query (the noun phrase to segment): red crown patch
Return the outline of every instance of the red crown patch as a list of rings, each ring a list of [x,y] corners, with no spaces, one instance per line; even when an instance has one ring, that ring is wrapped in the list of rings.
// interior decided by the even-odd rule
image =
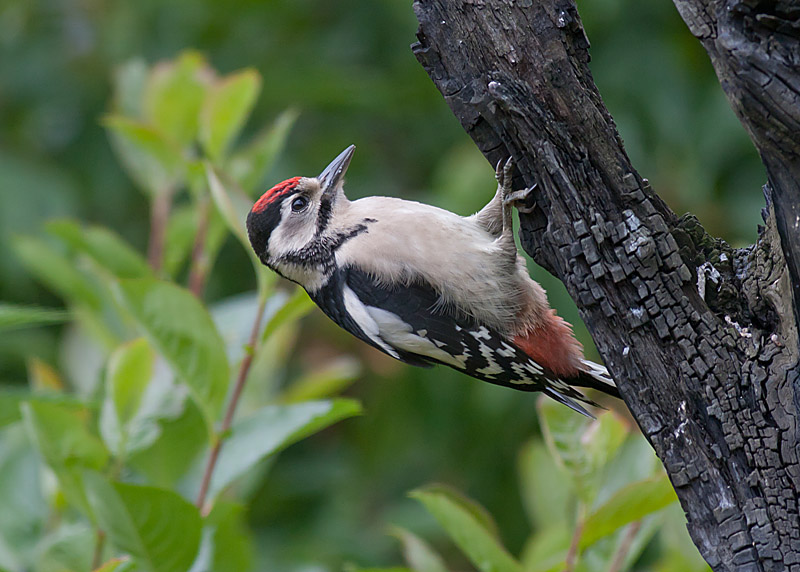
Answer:
[[[251,210],[253,212],[260,212],[267,208],[272,202],[291,191],[296,187],[301,177],[293,177],[282,182],[276,185],[264,193],[253,206]]]

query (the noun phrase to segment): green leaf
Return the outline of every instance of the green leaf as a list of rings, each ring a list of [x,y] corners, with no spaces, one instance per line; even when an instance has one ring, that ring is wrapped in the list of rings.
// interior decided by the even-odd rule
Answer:
[[[589,546],[601,538],[609,535],[620,528],[666,507],[678,499],[666,474],[660,476],[632,483],[622,488],[607,501],[591,513],[586,519],[580,545],[582,549]]]
[[[110,449],[119,457],[125,457],[128,449],[132,420],[139,409],[143,395],[153,375],[154,354],[146,339],[140,338],[124,344],[112,353],[108,365],[105,383],[105,398],[101,409],[100,430],[104,440]],[[157,431],[157,427],[153,426],[150,431]]]
[[[160,131],[183,146],[187,146],[196,138],[198,131],[198,118],[213,73],[200,53],[192,51],[184,51],[176,60],[157,64],[149,75],[143,96],[145,118]]]
[[[663,471],[663,466],[650,445],[641,433],[631,433],[613,457],[605,466],[602,477],[602,484],[592,506],[588,507],[590,511],[606,501],[614,494],[628,484],[661,475]]]
[[[388,567],[384,568],[378,567],[369,567],[363,568],[351,564],[343,566],[343,572],[415,572],[407,567]]]
[[[97,473],[85,471],[83,477],[89,500],[101,529],[105,531],[111,542],[116,548],[133,556],[141,567],[152,572],[185,572],[195,559],[200,543],[202,520],[196,507],[174,492],[147,486],[135,485],[108,481]]]
[[[118,115],[108,115],[103,120],[103,125],[108,129],[113,146],[128,174],[139,187],[151,195],[170,194],[176,189],[183,175],[184,166],[180,149],[160,132],[147,124]]]
[[[7,568],[16,572],[29,568],[30,555],[38,551],[41,538],[37,532],[51,529],[55,525],[52,519],[53,511],[45,496],[42,477],[50,471],[44,470],[40,454],[35,450],[26,427],[22,423],[4,428],[0,434],[0,517],[0,569]]]
[[[243,192],[224,186],[210,163],[206,163],[206,172],[211,195],[217,210],[228,227],[244,248],[250,258],[257,278],[259,295],[265,297],[274,275],[267,267],[262,264],[251,247],[245,226],[247,215],[253,203]]]
[[[625,441],[630,431],[629,427],[625,421],[612,411],[606,411],[590,422],[585,433],[581,436],[581,445],[585,449],[590,467],[595,470],[605,467],[609,461],[615,456]]]
[[[289,376],[288,368],[297,342],[301,324],[297,321],[291,321],[286,323],[266,340],[262,339],[256,345],[256,350],[247,377],[243,406],[249,414],[266,405],[275,403],[280,399],[279,389],[285,385],[285,381]],[[283,290],[272,289],[265,306],[264,317],[262,328],[280,307],[290,298],[290,294]],[[272,277],[277,280],[277,275],[270,273]]]
[[[106,346],[115,346],[121,337],[127,335],[112,301],[105,274],[97,271],[97,265],[86,264],[87,260],[77,259],[69,241],[53,234],[58,243],[53,240],[47,242],[37,238],[22,236],[15,237],[14,246],[17,254],[28,269],[69,304],[73,321],[79,323],[90,333],[95,340]],[[68,228],[72,223],[63,223],[62,228]]]
[[[135,563],[128,557],[123,557],[121,558],[114,558],[108,561],[94,571],[95,572],[125,572],[135,569]]]
[[[85,407],[69,407],[65,405],[36,400],[31,400],[21,405],[23,416],[30,434],[44,460],[54,471],[65,495],[72,503],[90,513],[80,478],[80,470],[87,468],[98,470],[106,465],[109,455],[102,443],[89,429],[89,415]]]
[[[77,464],[81,466],[98,469],[104,466],[108,458],[108,453],[100,441],[89,429],[89,411],[83,406],[69,406],[65,404],[38,400],[31,400],[22,404],[23,416],[28,424],[37,446],[45,461],[52,467],[69,464]]]
[[[205,532],[203,540],[206,550],[200,549],[202,562],[195,562],[192,567],[192,572],[240,572],[252,569],[255,557],[255,551],[252,535],[246,522],[246,511],[243,505],[217,501],[212,510],[205,520]]]
[[[432,549],[427,543],[417,536],[404,528],[398,527],[392,527],[391,534],[400,540],[403,548],[403,556],[410,567],[416,572],[449,572],[441,556]]]
[[[290,132],[299,115],[296,110],[290,108],[281,113],[272,124],[264,129],[250,142],[242,149],[233,153],[226,166],[226,170],[246,193],[251,196],[257,191],[263,188],[263,181],[265,176],[284,146]]]
[[[569,480],[564,478],[563,472],[555,463],[546,446],[539,438],[527,442],[520,451],[519,458],[520,489],[523,505],[534,529],[553,528],[559,525],[566,525],[573,517],[574,503]]]
[[[28,270],[49,288],[70,303],[84,304],[95,310],[101,305],[97,287],[89,281],[87,277],[74,267],[73,262],[42,239],[25,236],[16,236],[13,243],[16,253]]]
[[[252,252],[245,225],[246,218],[252,206],[252,201],[242,193],[235,190],[229,186],[223,185],[212,165],[206,162],[206,170],[210,191],[216,207],[229,229],[233,233],[248,252]]]
[[[471,501],[465,502],[464,498],[438,486],[416,489],[410,495],[422,502],[426,509],[431,513],[473,564],[483,572],[521,572],[521,567],[501,544],[494,531],[488,527],[485,517],[479,515],[486,514],[484,509],[476,510],[477,505]]]
[[[701,556],[689,535],[686,524],[686,517],[680,504],[675,503],[663,510],[663,523],[659,530],[659,548],[662,555],[659,561],[659,566],[654,568],[659,572],[711,572],[711,569]]]
[[[225,398],[229,381],[229,368],[223,341],[206,309],[189,291],[174,284],[153,279],[120,280],[119,291],[124,304],[146,332],[150,340],[189,388],[192,395],[205,415],[208,427],[212,427]]]
[[[284,391],[280,398],[281,403],[294,403],[325,398],[339,393],[353,382],[361,373],[361,365],[357,360],[351,357],[343,356],[322,368],[314,371],[295,381]]]
[[[59,373],[50,365],[35,357],[29,357],[27,361],[29,382],[29,386],[34,394],[59,393],[63,393],[64,387],[64,383]]]
[[[133,278],[146,277],[152,275],[150,267],[142,256],[116,234],[108,229],[98,226],[83,228],[75,222],[66,220],[60,220],[47,223],[46,230],[66,243],[76,251],[87,255],[117,278]]]
[[[624,441],[627,431],[625,424],[611,412],[605,412],[594,421],[578,415],[552,400],[541,397],[538,401],[539,416],[545,441],[551,453],[561,467],[565,469],[573,481],[577,495],[586,506],[590,505],[597,494],[603,466]]]
[[[118,336],[106,330],[97,332],[106,325],[104,320],[111,316],[121,322],[122,318],[118,305],[114,303],[113,296],[109,289],[104,297],[104,306],[114,305],[113,313],[107,312],[93,314],[78,307],[72,311],[76,317],[62,333],[59,361],[70,386],[78,396],[90,399],[97,395],[103,380],[103,369],[110,354],[122,341]],[[121,334],[127,337],[131,335],[131,324],[129,320]]]
[[[177,205],[171,212],[167,226],[163,266],[166,273],[172,277],[176,276],[187,261],[194,242],[197,231],[197,210],[195,205],[187,204],[185,205]]]
[[[272,314],[268,315],[262,336],[262,341],[269,339],[279,328],[288,323],[294,322],[306,315],[316,306],[304,289],[297,287],[293,292],[291,297],[287,298],[284,303],[277,307]]]
[[[251,350],[248,346],[254,325],[253,320],[258,315],[259,299],[257,292],[246,292],[216,301],[210,305],[209,310],[216,326],[224,341],[229,361],[233,364],[244,358]],[[259,330],[263,323],[263,318],[259,325]]]
[[[347,399],[308,402],[290,405],[269,405],[250,416],[234,423],[230,435],[223,444],[210,487],[210,496],[214,496],[264,458],[341,420],[361,413],[361,408],[357,401]]]
[[[362,568],[352,565],[342,567],[345,572],[414,572],[410,569],[405,567],[385,567],[387,568],[373,567]]]
[[[0,428],[4,427],[21,419],[20,404],[31,397],[30,392],[24,390],[12,391],[4,391],[0,393]]]
[[[4,303],[0,302],[0,332],[8,331],[21,328],[61,323],[65,321],[69,318],[69,313],[65,311],[35,306],[27,306]]]
[[[142,105],[146,82],[149,75],[149,68],[142,58],[132,58],[116,68],[114,74],[114,91],[113,110],[118,113],[130,117],[142,117]]]
[[[112,354],[109,362],[107,376],[107,388],[116,415],[120,422],[124,424],[130,421],[138,409],[144,392],[153,374],[153,367],[154,355],[146,339],[140,338],[125,344]]]
[[[185,399],[183,411],[175,418],[162,417],[157,420],[159,431],[156,440],[144,448],[131,451],[128,464],[146,476],[150,483],[163,488],[172,488],[187,472],[197,457],[208,444],[208,433],[204,417],[193,400]]]
[[[244,125],[260,91],[261,79],[257,71],[249,68],[229,75],[215,83],[207,93],[200,118],[200,140],[208,156],[216,163],[222,158],[231,142],[238,134]]]
[[[86,407],[74,394],[53,393],[35,394],[26,389],[8,389],[0,391],[0,428],[16,422],[22,419],[22,414],[19,406],[25,401],[34,400],[38,402],[47,402],[62,405],[72,409]]]
[[[83,522],[79,524],[63,524],[40,539],[39,549],[34,569],[38,572],[58,572],[87,570],[91,569],[92,557],[97,536],[88,524]]]
[[[588,426],[589,420],[575,413],[550,399],[540,397],[537,402],[539,417],[543,435],[549,451],[557,464],[575,479],[582,478],[587,470],[588,462],[586,452],[581,445],[581,438]]]
[[[571,542],[572,532],[567,526],[566,521],[549,526],[545,525],[537,530],[527,541],[522,553],[521,559],[525,572],[561,572],[564,568],[565,559]]]
[[[483,506],[451,487],[440,484],[431,484],[411,492],[413,498],[415,492],[420,491],[431,493],[447,498],[452,503],[471,513],[471,515],[480,525],[494,536],[499,539],[499,535],[497,526],[492,516]]]

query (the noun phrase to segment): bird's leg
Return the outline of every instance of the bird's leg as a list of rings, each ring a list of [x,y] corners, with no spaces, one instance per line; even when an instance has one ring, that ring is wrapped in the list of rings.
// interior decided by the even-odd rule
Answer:
[[[514,163],[510,156],[504,163],[501,159],[496,166],[495,177],[498,183],[496,192],[492,200],[488,203],[474,216],[479,225],[492,235],[499,238],[506,228],[512,229],[511,208],[516,207],[521,213],[530,213],[535,207],[535,203],[531,199],[531,193],[536,187],[535,183],[531,188],[516,191],[512,191],[512,178]],[[513,230],[509,230],[509,235]]]
[[[495,194],[491,201],[484,206],[479,212],[474,215],[477,222],[482,227],[494,237],[499,237],[502,231],[502,219],[504,172],[503,162],[501,159],[496,166],[495,177],[498,183],[497,189]]]
[[[508,158],[501,172],[499,164],[497,169],[499,186],[498,190],[502,198],[502,228],[499,239],[508,250],[516,255],[517,251],[513,235],[513,225],[512,210],[515,206],[520,213],[531,213],[535,207],[535,201],[533,201],[532,193],[536,187],[535,183],[532,187],[516,191],[512,191],[512,177],[514,165],[512,158]]]
[[[498,191],[501,196],[502,209],[500,217],[502,228],[498,241],[504,249],[516,259],[517,251],[513,233],[513,214],[512,210],[515,194],[512,190],[513,159],[509,157],[501,171],[498,163],[498,182],[499,186]]]

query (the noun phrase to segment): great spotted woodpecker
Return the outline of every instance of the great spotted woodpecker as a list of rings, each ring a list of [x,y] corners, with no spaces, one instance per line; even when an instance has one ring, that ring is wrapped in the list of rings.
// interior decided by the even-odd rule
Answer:
[[[604,367],[584,359],[580,345],[572,334],[571,327],[550,308],[543,288],[528,276],[524,259],[518,255],[513,236],[512,205],[522,203],[528,191],[511,192],[512,160],[497,168],[498,187],[494,198],[479,212],[466,218],[436,207],[395,198],[370,197],[349,201],[343,191],[343,179],[356,147],[350,146],[328,165],[318,177],[293,177],[271,188],[255,203],[246,220],[250,243],[262,262],[279,274],[301,285],[324,313],[345,330],[396,359],[418,366],[444,364],[483,381],[527,391],[540,391],[585,415],[590,415],[578,402],[595,405],[572,386],[590,387],[618,397],[617,389]]]

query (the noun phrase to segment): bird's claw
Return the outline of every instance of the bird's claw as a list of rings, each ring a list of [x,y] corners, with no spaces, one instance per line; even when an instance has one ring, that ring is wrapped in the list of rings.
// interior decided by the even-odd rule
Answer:
[[[531,199],[531,193],[536,189],[536,184],[528,188],[520,190],[513,191],[512,186],[512,177],[514,166],[513,158],[509,157],[505,162],[501,159],[497,164],[495,171],[497,180],[501,195],[503,205],[515,206],[520,213],[531,213],[535,207],[535,203]]]
[[[511,192],[512,177],[514,165],[513,158],[509,157],[504,163],[502,159],[498,161],[495,171],[495,177],[502,192],[503,197],[504,196]]]
[[[532,193],[536,189],[537,185],[535,184],[528,188],[510,192],[504,195],[503,200],[503,205],[511,205],[517,208],[520,213],[529,213],[533,211],[535,207],[535,201],[531,200]]]

